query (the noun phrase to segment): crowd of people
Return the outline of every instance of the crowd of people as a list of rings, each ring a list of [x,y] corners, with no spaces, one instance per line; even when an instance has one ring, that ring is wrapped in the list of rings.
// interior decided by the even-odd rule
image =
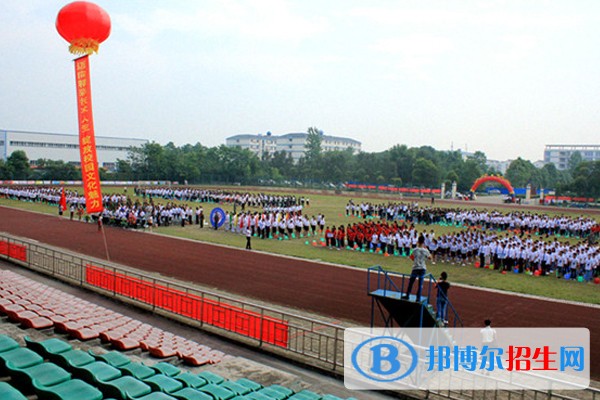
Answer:
[[[98,216],[104,224],[135,228],[151,228],[156,226],[185,225],[197,225],[202,228],[207,221],[201,202],[234,203],[243,208],[241,212],[225,211],[224,230],[231,232],[267,239],[311,238],[324,242],[325,247],[338,250],[347,249],[372,252],[390,256],[409,256],[417,246],[419,236],[424,237],[424,245],[432,255],[433,263],[442,262],[460,265],[476,264],[500,271],[536,272],[542,275],[554,273],[567,277],[582,277],[587,282],[600,273],[600,247],[583,241],[575,244],[534,235],[559,235],[585,237],[596,222],[590,218],[558,216],[554,217],[521,211],[506,214],[496,211],[486,211],[419,207],[418,203],[354,204],[351,200],[346,207],[346,215],[360,216],[363,220],[340,226],[327,225],[325,215],[321,214],[311,216],[303,214],[303,205],[307,205],[307,199],[290,196],[241,193],[212,190],[154,188],[140,188],[135,191],[142,199],[129,197],[125,194],[107,194],[103,196],[104,211]],[[56,187],[6,187],[0,187],[0,197],[58,205],[63,194],[63,189]],[[471,229],[437,236],[432,228],[419,229],[417,224],[425,221],[455,225],[478,226],[482,229]],[[74,190],[64,190],[67,206],[66,212],[81,219],[85,205],[85,197]],[[169,199],[165,204],[155,201],[156,198]],[[250,211],[249,207],[263,208],[259,211]],[[194,204],[176,202],[171,200],[187,201]],[[512,230],[519,234],[508,234]]]
[[[409,256],[417,246],[419,235],[424,237],[426,247],[432,255],[432,263],[442,262],[459,265],[476,265],[497,270],[501,272],[532,273],[547,275],[552,273],[573,278],[582,277],[585,281],[589,281],[600,273],[600,247],[583,241],[576,244],[560,241],[556,238],[551,241],[546,241],[529,234],[524,236],[505,234],[500,236],[496,231],[468,230],[437,236],[433,230],[419,230],[413,225],[383,222],[366,221],[337,227],[327,227],[325,231],[325,243],[328,248],[345,249],[374,252],[388,256]]]
[[[550,236],[555,235],[582,238],[589,236],[592,228],[597,223],[594,219],[585,217],[553,216],[523,211],[518,211],[507,213],[496,211],[469,209],[433,207],[420,207],[418,203],[391,203],[379,204],[365,203],[355,204],[351,199],[346,206],[346,215],[364,218],[377,218],[388,221],[401,220],[411,223],[434,224],[442,224],[460,226],[476,227],[486,230],[516,231],[520,234],[531,233]]]
[[[395,203],[391,202],[387,203],[375,204],[368,202],[363,202],[356,204],[351,198],[345,207],[346,216],[360,217],[364,219],[379,219],[388,221],[399,220],[403,220],[412,223],[434,224],[443,222],[446,213],[445,209],[434,207],[419,207],[419,204],[415,202],[411,203]]]
[[[311,237],[316,237],[324,232],[326,222],[324,214],[314,215],[310,217],[299,212],[293,212],[277,209],[261,212],[246,212],[238,213],[226,212],[224,224],[226,231],[243,234],[248,228],[253,236],[263,239],[287,239]]]
[[[188,205],[183,205],[170,202],[164,204],[156,203],[149,199],[143,202],[131,198],[124,194],[104,194],[102,201],[104,209],[100,215],[87,216],[94,219],[100,218],[105,225],[113,225],[131,228],[141,228],[157,226],[166,226],[174,224],[191,223],[204,224],[203,208],[198,206],[194,209]],[[15,200],[35,202],[39,202],[54,206],[59,206],[63,191],[60,187],[45,187],[32,186],[28,187],[0,187],[0,197],[10,198]],[[85,205],[85,197],[76,191],[65,189],[64,192],[67,208],[61,212],[69,213],[72,220],[76,216],[81,220],[84,213]]]
[[[303,196],[284,195],[278,194],[239,192],[235,192],[220,190],[214,190],[180,187],[175,188],[165,187],[136,187],[134,190],[136,195],[145,199],[158,198],[188,202],[223,203],[236,204],[243,212],[247,207],[276,209],[277,208],[299,208],[310,205],[310,199]]]

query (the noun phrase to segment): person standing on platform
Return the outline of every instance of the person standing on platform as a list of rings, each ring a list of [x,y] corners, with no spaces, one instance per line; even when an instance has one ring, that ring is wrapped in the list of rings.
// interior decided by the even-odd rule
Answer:
[[[416,297],[416,301],[420,303],[423,284],[423,280],[426,273],[426,259],[433,259],[430,253],[424,246],[425,239],[422,235],[418,237],[417,246],[413,251],[411,257],[414,261],[412,270],[409,281],[407,292],[402,298],[403,299],[408,300],[415,280],[418,278],[418,288]]]
[[[436,319],[442,321],[446,326],[448,323],[447,309],[448,305],[448,291],[450,287],[450,283],[447,281],[448,277],[447,273],[445,271],[441,273],[440,277],[437,282],[437,296]]]
[[[480,331],[482,339],[482,345],[490,347],[495,347],[497,344],[497,335],[495,330],[491,326],[492,321],[490,319],[486,319],[484,322],[485,327],[482,329]]]

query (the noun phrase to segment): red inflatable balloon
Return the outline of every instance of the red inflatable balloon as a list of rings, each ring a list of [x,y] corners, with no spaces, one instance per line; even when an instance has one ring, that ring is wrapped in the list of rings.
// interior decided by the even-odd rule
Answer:
[[[100,7],[93,3],[82,1],[77,1],[64,6],[59,12],[56,21],[56,27],[58,32],[64,39],[70,43],[69,51],[74,54],[90,54],[98,51],[99,44],[106,40],[110,34],[111,28],[111,22],[108,13]]]

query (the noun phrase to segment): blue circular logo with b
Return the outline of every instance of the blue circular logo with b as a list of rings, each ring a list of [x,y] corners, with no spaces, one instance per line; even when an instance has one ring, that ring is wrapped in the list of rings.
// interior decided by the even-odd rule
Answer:
[[[218,228],[222,226],[225,222],[226,215],[225,214],[224,210],[221,208],[217,207],[212,210],[210,214],[210,222],[213,227]]]
[[[379,336],[364,341],[357,346],[352,353],[352,364],[355,370],[363,376],[370,380],[378,382],[391,382],[403,379],[409,375],[415,370],[418,360],[417,352],[411,344],[403,340],[390,336]]]

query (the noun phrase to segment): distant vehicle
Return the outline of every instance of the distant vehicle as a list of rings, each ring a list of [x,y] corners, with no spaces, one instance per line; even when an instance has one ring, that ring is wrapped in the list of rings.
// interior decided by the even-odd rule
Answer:
[[[515,203],[515,197],[513,196],[506,196],[503,198],[503,202],[506,203]]]

